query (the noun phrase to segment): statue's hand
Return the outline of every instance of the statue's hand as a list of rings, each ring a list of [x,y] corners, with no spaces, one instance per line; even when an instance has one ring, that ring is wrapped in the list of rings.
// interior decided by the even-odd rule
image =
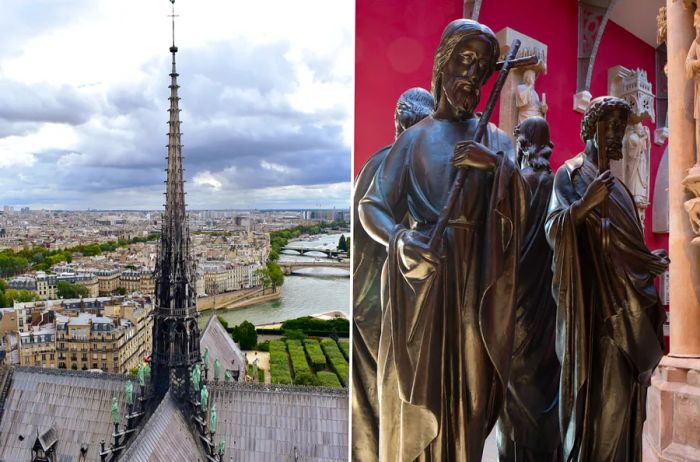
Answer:
[[[457,143],[455,147],[452,164],[458,168],[473,168],[485,171],[491,171],[495,170],[498,164],[498,155],[482,144],[472,140]]]
[[[657,249],[652,251],[652,254],[656,256],[658,260],[652,264],[650,270],[653,274],[658,275],[663,274],[668,268],[670,264],[670,260],[667,253],[664,249]]]
[[[696,60],[692,62],[693,71],[697,72],[700,71],[700,60]]]
[[[439,262],[439,258],[437,254],[430,249],[428,244],[429,240],[428,236],[417,231],[409,230],[397,242],[399,256],[404,267],[406,268],[408,275],[419,278],[425,277],[434,271]]]
[[[543,115],[547,115],[546,114],[548,110],[548,106],[547,103],[544,103],[544,102],[540,104],[540,110]]]
[[[573,211],[576,222],[579,222],[583,219],[594,209],[598,206],[608,197],[610,188],[613,186],[614,178],[610,171],[606,171],[598,176],[588,187],[582,198],[574,204]]]

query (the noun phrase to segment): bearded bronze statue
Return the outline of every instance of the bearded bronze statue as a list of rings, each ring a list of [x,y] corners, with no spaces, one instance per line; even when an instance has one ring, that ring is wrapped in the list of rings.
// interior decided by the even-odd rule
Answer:
[[[377,383],[379,410],[379,459],[383,461],[481,461],[484,441],[494,425],[503,404],[511,360],[515,319],[516,285],[527,204],[524,182],[515,164],[515,154],[509,136],[490,124],[482,140],[472,140],[479,120],[475,112],[483,85],[496,68],[499,44],[491,29],[474,21],[461,19],[451,22],[443,32],[435,57],[432,82],[435,112],[404,132],[397,140],[378,169],[358,208],[361,222],[368,235],[387,250],[382,283],[382,316],[377,361]],[[459,169],[466,169],[465,181],[437,252],[428,242]]]
[[[607,159],[622,159],[622,142],[631,108],[623,99],[602,96],[591,101],[582,121],[581,138],[586,144],[584,152],[566,162],[556,173],[546,226],[547,238],[553,249],[553,294],[557,303],[556,351],[561,363],[559,410],[564,460],[581,462],[598,461],[642,461],[642,430],[645,417],[646,396],[651,374],[663,354],[663,323],[665,315],[654,285],[654,278],[667,268],[669,261],[663,253],[651,253],[645,244],[642,229],[633,199],[626,187],[606,169]]]
[[[381,321],[381,307],[380,274],[387,255],[385,246],[374,241],[362,227],[358,214],[359,201],[366,193],[378,169],[393,145],[389,144],[372,155],[363,166],[355,181],[353,196],[354,224],[352,232],[353,258],[353,365],[352,414],[352,457],[354,461],[370,462],[378,458],[379,426],[377,387],[377,360]],[[431,93],[422,88],[411,88],[403,93],[397,101],[394,115],[395,127],[395,140],[407,129],[428,116],[433,110],[434,101]]]

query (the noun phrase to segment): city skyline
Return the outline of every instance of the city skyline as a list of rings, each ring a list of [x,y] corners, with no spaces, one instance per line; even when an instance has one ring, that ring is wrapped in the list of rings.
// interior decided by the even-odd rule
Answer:
[[[278,13],[271,18],[254,6],[211,0],[194,6],[185,1],[177,3],[178,62],[188,200],[189,209],[261,209],[348,208],[350,188],[350,152],[352,101],[352,3],[345,1],[329,6],[321,2],[307,2],[308,11],[279,2],[274,7]],[[162,210],[168,82],[169,8],[165,1],[144,5],[131,1],[115,3],[66,1],[28,5],[18,1],[9,2],[0,35],[8,45],[0,53],[0,168],[5,181],[0,204],[62,210]],[[269,25],[263,32],[252,26],[261,23]]]

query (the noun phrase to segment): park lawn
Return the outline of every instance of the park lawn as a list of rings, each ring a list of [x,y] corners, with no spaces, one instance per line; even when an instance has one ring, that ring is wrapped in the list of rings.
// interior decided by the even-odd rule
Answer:
[[[350,347],[350,343],[348,339],[342,339],[338,340],[338,343],[342,352],[345,357],[345,359],[349,361],[350,357],[349,351]]]
[[[274,384],[292,384],[292,379],[289,368],[289,360],[285,342],[281,340],[272,340],[270,343],[270,366],[271,382]]]
[[[318,340],[312,339],[304,339],[304,346],[312,367],[316,371],[322,371],[326,369],[327,362],[326,357],[321,348]]]
[[[309,366],[303,345],[301,340],[287,340],[287,347],[292,364],[294,376],[305,373],[312,374],[311,368]]]
[[[321,385],[321,386],[337,388],[342,388],[342,385],[338,379],[338,377],[335,373],[327,371],[320,371],[316,373]]]
[[[349,369],[347,361],[341,352],[337,342],[329,338],[325,338],[321,340],[321,346],[327,357],[332,369],[336,372],[340,381],[343,386],[347,386],[348,382]]]

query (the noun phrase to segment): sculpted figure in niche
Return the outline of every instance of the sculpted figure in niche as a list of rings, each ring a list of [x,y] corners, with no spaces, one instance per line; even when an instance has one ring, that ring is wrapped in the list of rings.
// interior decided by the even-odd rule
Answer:
[[[537,75],[533,69],[524,70],[523,77],[523,83],[517,86],[516,93],[516,105],[518,108],[518,123],[521,123],[525,120],[531,117],[545,117],[548,108],[545,101],[541,101],[538,94],[535,89],[535,82]]]
[[[510,137],[491,124],[481,142],[471,141],[478,122],[475,110],[480,98],[481,88],[495,69],[500,48],[494,33],[487,27],[471,20],[457,19],[444,29],[435,57],[432,80],[435,112],[401,134],[380,166],[358,209],[362,226],[373,239],[389,251],[382,276],[382,322],[377,361],[380,437],[378,458],[382,461],[481,461],[484,440],[493,427],[503,403],[511,359],[515,318],[516,282],[526,207],[525,187],[517,167]],[[464,185],[438,251],[432,251],[427,241],[446,202],[457,169],[468,169]]]
[[[628,125],[624,140],[624,147],[625,183],[632,195],[636,204],[641,208],[640,218],[643,223],[643,211],[648,204],[648,189],[650,141],[650,136],[649,129],[640,122],[632,125]]]
[[[377,386],[377,359],[381,326],[381,298],[380,283],[382,267],[387,257],[386,247],[373,240],[362,227],[358,213],[359,201],[366,193],[379,167],[392,147],[391,143],[372,155],[363,166],[355,181],[353,196],[354,224],[352,232],[353,256],[353,344],[352,443],[352,457],[354,461],[370,462],[378,459],[379,425]],[[411,88],[403,93],[397,101],[394,115],[395,127],[395,139],[406,130],[430,114],[433,110],[434,101],[430,92],[421,88]]]
[[[642,461],[642,430],[645,417],[646,397],[651,375],[663,354],[663,322],[665,314],[654,285],[654,278],[665,271],[669,262],[663,251],[653,253],[646,247],[634,200],[625,186],[609,172],[599,173],[599,151],[602,147],[610,160],[622,160],[622,141],[631,108],[626,101],[613,97],[601,97],[591,101],[582,121],[581,138],[586,144],[584,152],[566,162],[556,173],[546,226],[547,237],[554,250],[553,293],[558,304],[556,349],[561,365],[559,404],[560,425],[565,460],[578,462],[605,461]],[[603,212],[610,223],[600,219]]]
[[[554,345],[556,334],[556,304],[551,294],[552,274],[552,250],[547,242],[544,227],[554,178],[549,162],[553,147],[547,122],[542,117],[531,117],[517,126],[514,133],[518,158],[527,187],[529,207],[523,240],[518,283],[516,320],[510,380],[504,406],[498,421],[498,446],[500,462],[557,462],[561,460],[561,450],[557,402],[558,398],[560,368]]]
[[[696,32],[696,37],[691,44],[686,61],[686,68],[687,78],[693,80],[694,84],[694,115],[696,127],[696,132],[695,136],[696,142],[696,161],[700,155],[700,10],[696,10],[694,17],[694,25]]]

